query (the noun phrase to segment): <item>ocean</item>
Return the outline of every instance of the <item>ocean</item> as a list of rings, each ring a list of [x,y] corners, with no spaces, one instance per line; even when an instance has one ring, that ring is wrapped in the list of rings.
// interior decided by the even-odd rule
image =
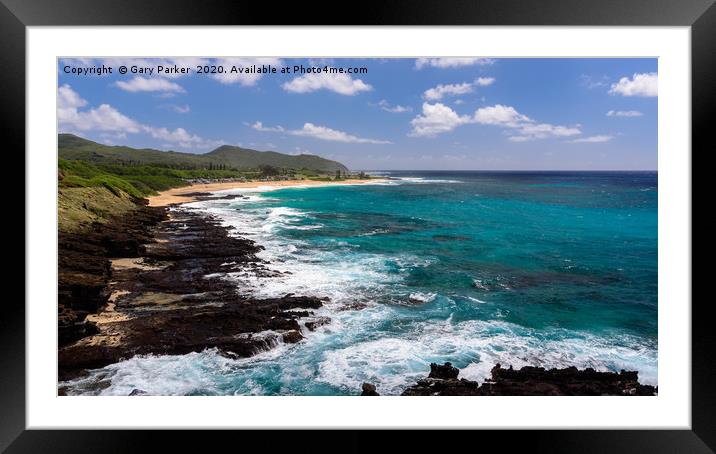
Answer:
[[[476,380],[487,378],[493,365],[595,368],[599,370],[637,370],[642,383],[657,384],[657,218],[658,180],[656,172],[446,172],[378,172],[391,179],[373,184],[223,191],[238,198],[189,203],[191,209],[209,213],[266,248],[258,255],[284,274],[273,277],[256,277],[248,271],[226,275],[246,294],[269,297],[288,294],[325,296],[331,300],[315,314],[331,321],[312,332],[305,330],[306,339],[296,344],[282,344],[248,359],[230,359],[213,350],[179,356],[140,356],[90,372],[90,376],[67,383],[73,393],[128,395],[134,388],[158,395],[359,395],[362,382],[371,382],[383,396],[397,394],[428,374],[430,362],[451,362],[461,370],[460,377]]]

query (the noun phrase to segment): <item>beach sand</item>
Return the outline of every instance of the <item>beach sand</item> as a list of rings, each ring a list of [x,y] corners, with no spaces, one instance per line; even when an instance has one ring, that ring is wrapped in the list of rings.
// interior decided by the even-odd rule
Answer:
[[[228,182],[200,184],[193,184],[185,187],[175,188],[160,192],[158,195],[149,197],[149,206],[166,206],[171,204],[191,202],[196,200],[198,194],[203,193],[242,188],[246,189],[262,187],[289,187],[320,186],[337,184],[346,185],[353,185],[380,182],[385,180],[375,179],[349,179],[338,181],[293,180],[273,181]]]

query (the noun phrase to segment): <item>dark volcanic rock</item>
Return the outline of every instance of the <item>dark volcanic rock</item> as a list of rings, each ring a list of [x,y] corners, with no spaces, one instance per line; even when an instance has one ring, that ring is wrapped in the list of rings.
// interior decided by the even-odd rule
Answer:
[[[314,331],[319,327],[327,324],[330,323],[330,319],[327,317],[319,317],[309,321],[306,321],[304,324],[309,331]]]
[[[295,343],[302,339],[296,320],[281,310],[281,300],[237,300],[224,301],[216,305],[203,305],[197,299],[187,303],[178,301],[176,307],[168,309],[142,309],[143,314],[134,314],[131,318],[102,326],[103,332],[88,339],[63,347],[59,353],[59,361],[62,368],[69,369],[96,368],[141,354],[182,354],[201,351],[208,348],[217,348],[223,352],[240,357],[247,357],[276,345],[280,339],[286,343]],[[119,301],[116,308],[123,307]],[[129,309],[123,314],[132,314]]]
[[[379,395],[376,390],[375,386],[369,383],[363,383],[362,386],[362,391],[361,396],[379,396]]]
[[[560,369],[549,369],[527,366],[517,370],[510,367],[504,370],[499,363],[491,370],[491,378],[480,384],[475,381],[457,378],[459,370],[452,366],[448,374],[441,373],[449,363],[444,366],[431,364],[431,373],[428,379],[419,380],[417,384],[405,390],[402,395],[413,396],[445,395],[464,396],[515,395],[519,396],[534,395],[569,395],[573,396],[588,395],[654,395],[658,392],[655,387],[638,383],[638,372],[623,370],[619,373],[609,372],[599,372],[589,368],[580,371],[575,367]],[[437,370],[437,374],[432,373]]]
[[[82,250],[88,262],[77,266],[94,279],[73,279],[69,263],[60,273],[80,289],[66,298],[61,306],[60,325],[61,347],[58,353],[61,380],[80,374],[85,369],[101,367],[140,354],[183,354],[214,348],[228,356],[247,357],[281,343],[296,343],[303,339],[298,318],[313,315],[312,309],[320,308],[327,299],[290,295],[278,298],[256,299],[241,294],[236,282],[226,278],[228,272],[251,272],[258,276],[272,276],[276,274],[254,255],[262,248],[250,240],[233,235],[216,220],[182,208],[160,209],[161,215],[148,207],[140,207],[150,211],[131,220],[119,218],[113,227],[101,227],[85,241],[81,236],[68,238],[66,248],[60,250],[61,256],[68,251]],[[119,237],[121,245],[110,248],[105,246],[112,234]],[[91,323],[84,318],[87,314],[93,314]],[[126,232],[122,227],[122,222],[129,222]],[[121,252],[121,261],[114,254]],[[114,263],[110,268],[110,257]]]
[[[435,363],[431,363],[430,366],[431,370],[430,371],[429,378],[448,379],[456,379],[459,373],[459,369],[453,367],[450,362],[447,362],[443,365],[439,365]]]
[[[59,345],[65,345],[87,336],[96,334],[100,331],[95,324],[85,319],[87,312],[81,311],[75,311],[64,306],[60,306],[58,316],[58,339]]]
[[[282,338],[284,343],[294,343],[298,342],[303,339],[303,337],[299,331],[295,330],[291,330],[283,334]]]
[[[64,306],[60,306],[58,316],[57,314],[58,339],[59,345],[66,345],[84,337],[99,333],[99,330],[95,324],[85,319],[87,312],[81,311],[74,311]]]
[[[166,217],[165,209],[145,206],[141,202],[133,212],[120,216],[114,216],[106,223],[93,223],[88,230],[81,232],[58,232],[58,342],[60,346],[95,333],[95,329],[89,324],[84,323],[84,318],[87,314],[97,312],[106,302],[109,296],[108,284],[110,279],[111,269],[109,258],[118,256],[129,257],[138,257],[143,244],[151,240],[153,227]]]
[[[418,380],[417,384],[405,390],[402,394],[404,396],[431,396],[435,395],[448,396],[462,396],[483,395],[480,391],[480,384],[475,381],[471,381],[463,379],[429,379]]]
[[[570,367],[562,369],[549,369],[527,366],[517,370],[510,367],[505,369],[498,364],[491,370],[492,378],[483,385],[486,394],[493,395],[656,395],[656,388],[649,385],[643,385],[638,382],[638,372],[634,371],[606,372],[600,372],[590,368],[579,370],[575,367]]]

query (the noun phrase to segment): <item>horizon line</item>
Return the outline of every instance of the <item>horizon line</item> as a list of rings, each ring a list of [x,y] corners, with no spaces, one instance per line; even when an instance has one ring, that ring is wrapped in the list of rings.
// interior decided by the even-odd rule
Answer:
[[[464,170],[442,169],[356,169],[351,171],[376,172],[658,172],[658,169],[470,169]]]
[[[388,172],[392,171],[411,172],[424,172],[428,171],[445,172],[658,172],[658,169],[574,169],[468,169],[464,170],[442,169],[349,169],[352,171],[377,172]],[[195,155],[199,156],[210,153],[222,147],[226,146],[245,149],[260,152],[272,152],[292,156],[314,156],[343,164],[335,159],[324,157],[319,154],[309,153],[302,153],[298,155],[275,150],[262,150],[246,148],[240,145],[233,145],[225,143],[211,150],[201,153],[195,153],[187,151],[177,151],[172,149],[164,150],[157,148],[140,148],[143,149],[151,149],[162,152],[171,152]],[[66,132],[58,131],[56,135],[72,135],[81,139],[107,146],[118,146],[130,148],[135,148],[126,144],[122,145],[115,144],[108,145],[89,139],[74,132]]]

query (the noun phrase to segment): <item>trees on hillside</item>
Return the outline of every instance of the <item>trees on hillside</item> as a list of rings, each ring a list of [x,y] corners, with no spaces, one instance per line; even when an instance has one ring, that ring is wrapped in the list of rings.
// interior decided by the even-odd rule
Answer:
[[[262,176],[267,177],[272,176],[276,176],[280,174],[280,169],[270,165],[259,165],[259,170]]]

